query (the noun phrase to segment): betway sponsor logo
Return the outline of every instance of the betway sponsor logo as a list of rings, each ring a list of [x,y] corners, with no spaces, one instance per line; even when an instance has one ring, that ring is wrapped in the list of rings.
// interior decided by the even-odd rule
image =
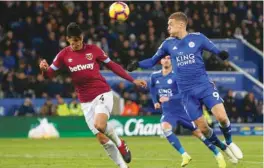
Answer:
[[[194,64],[195,62],[195,58],[194,54],[188,54],[184,55],[176,56],[177,66],[183,66],[191,64]]]
[[[128,120],[127,120],[124,126],[122,128],[120,124],[120,122],[116,120],[112,121],[113,120],[109,121],[114,125],[112,125],[115,129],[116,133],[117,131],[119,135],[134,136],[145,136],[160,135],[162,134],[162,130],[160,124],[161,123],[144,123],[144,119],[138,119],[132,118]]]
[[[69,66],[70,71],[73,72],[79,71],[83,70],[90,69],[92,70],[94,67],[94,63],[89,63],[91,64],[86,64],[82,65],[80,64],[73,67],[71,67]]]

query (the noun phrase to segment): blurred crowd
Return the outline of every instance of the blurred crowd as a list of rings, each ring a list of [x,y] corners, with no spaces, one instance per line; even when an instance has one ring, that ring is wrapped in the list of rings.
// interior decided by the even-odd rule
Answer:
[[[55,104],[51,99],[47,98],[43,105],[41,107],[37,107],[33,104],[31,99],[26,97],[23,104],[19,106],[13,106],[11,109],[10,113],[13,113],[14,116],[39,116],[43,117],[50,116],[82,116],[83,114],[80,104],[76,98],[74,98],[69,102],[68,103],[64,101],[64,100],[61,96],[57,95],[56,98],[57,102]]]
[[[84,32],[86,43],[94,43],[101,47],[111,58],[114,61],[125,67],[131,60],[141,60],[153,55],[159,45],[167,36],[167,17],[172,13],[176,11],[184,11],[189,17],[188,32],[198,31],[202,32],[210,38],[243,38],[262,50],[263,24],[263,2],[242,2],[237,1],[231,2],[198,2],[194,1],[168,2],[128,2],[131,13],[128,20],[122,23],[111,20],[108,15],[108,8],[111,2],[29,2],[22,2],[9,1],[0,3],[0,11],[3,17],[0,18],[0,81],[2,85],[0,88],[0,97],[19,97],[29,90],[34,91],[46,89],[39,86],[30,85],[30,83],[40,82],[43,85],[47,86],[54,85],[60,88],[53,90],[56,92],[63,90],[60,84],[67,84],[70,79],[60,78],[49,81],[40,79],[38,65],[39,60],[45,58],[50,64],[58,52],[67,45],[65,38],[65,31],[67,24],[74,21],[80,25]],[[213,57],[210,56],[205,58],[207,70],[216,70],[233,71],[228,62],[221,63]],[[39,91],[35,95],[39,97]],[[21,86],[16,88],[15,84]]]
[[[57,53],[67,45],[65,34],[65,30],[68,23],[73,22],[77,22],[83,30],[85,36],[84,41],[89,44],[95,44],[102,48],[111,58],[114,61],[120,64],[124,67],[131,61],[136,60],[141,60],[152,56],[161,43],[167,36],[167,17],[172,13],[176,11],[183,11],[188,15],[189,19],[188,32],[194,32],[195,31],[204,33],[210,38],[237,38],[246,40],[261,50],[263,50],[263,2],[241,1],[217,2],[179,1],[181,2],[165,1],[161,2],[157,1],[153,2],[128,2],[131,14],[126,22],[117,22],[109,19],[108,12],[108,8],[112,2],[92,2],[88,1],[80,2],[53,2],[49,1],[43,2],[38,1],[32,2],[29,1],[25,2],[5,1],[0,3],[0,12],[2,17],[0,17],[0,98],[21,98],[25,97],[38,98],[52,98],[59,95],[62,97],[74,97],[74,89],[71,83],[71,78],[65,76],[66,72],[62,71],[61,75],[51,80],[44,79],[39,70],[38,64],[41,59],[46,59],[50,64]],[[138,101],[128,100],[129,104],[135,109],[144,109],[139,111],[149,112],[150,100],[147,92],[137,92],[137,88],[131,88],[129,95],[133,97]],[[204,57],[207,70],[222,71],[235,71],[226,60],[223,64],[209,54],[205,54]],[[120,94],[126,98],[129,94],[125,92]],[[106,68],[102,65],[102,69]]]
[[[253,123],[263,123],[263,101],[255,98],[253,93],[237,92],[230,90],[226,94],[223,98],[226,111],[231,121],[237,123]],[[79,116],[83,115],[80,104],[77,100],[76,96],[77,95],[73,94],[71,99],[64,100],[60,95],[56,95],[56,103],[49,98],[47,98],[45,102],[40,107],[36,107],[32,102],[30,98],[26,98],[23,104],[15,107],[10,111],[13,115],[18,116]],[[113,87],[114,91],[124,98],[124,107],[120,114],[120,115],[125,116],[132,116],[155,115],[159,115],[163,112],[160,109],[155,111],[152,101],[151,96],[147,90],[133,85],[125,85],[122,81]],[[208,121],[212,120],[210,116],[211,112],[204,106],[203,108],[203,112]]]
[[[232,122],[256,122],[260,123],[263,122],[263,101],[261,100],[257,100],[252,92],[248,93],[244,95],[240,93],[235,93],[234,91],[230,90],[229,90],[224,98],[224,103],[226,110],[227,113]]]

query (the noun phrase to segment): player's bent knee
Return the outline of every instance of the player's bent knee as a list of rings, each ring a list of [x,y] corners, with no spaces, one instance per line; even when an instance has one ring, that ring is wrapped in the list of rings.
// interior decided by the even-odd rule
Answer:
[[[99,132],[96,136],[97,138],[101,145],[102,144],[106,144],[109,140],[104,134]]]
[[[208,134],[209,130],[210,132],[210,127],[208,125],[204,125],[200,127],[199,126],[200,131],[204,134]]]
[[[227,118],[221,117],[223,118],[219,118],[218,120],[221,125],[227,125],[228,122],[229,124],[229,119]]]
[[[203,134],[201,130],[199,129],[197,129],[192,132],[192,133],[195,137],[199,138],[203,136]]]
[[[203,116],[199,118],[195,121],[195,123],[203,134],[207,134],[209,132],[210,128]]]
[[[166,122],[162,122],[161,125],[162,129],[172,129],[172,127],[170,123]]]
[[[169,123],[165,122],[164,122],[160,125],[162,126],[162,130],[164,134],[167,138],[169,136],[174,132],[172,131],[172,127]]]
[[[99,132],[104,133],[105,131],[105,126],[103,124],[99,124],[95,123],[94,126]]]

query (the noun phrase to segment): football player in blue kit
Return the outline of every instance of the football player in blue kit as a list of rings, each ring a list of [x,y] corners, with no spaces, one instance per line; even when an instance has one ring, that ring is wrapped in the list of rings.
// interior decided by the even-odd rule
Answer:
[[[219,166],[222,164],[225,166],[225,161],[223,155],[219,151],[201,132],[196,126],[194,122],[190,118],[184,109],[183,104],[182,106],[181,96],[178,91],[176,80],[172,70],[171,61],[170,56],[167,56],[161,59],[162,70],[158,71],[152,73],[150,80],[150,90],[155,109],[162,108],[161,126],[164,134],[167,139],[172,146],[180,153],[182,157],[182,161],[181,166],[184,167],[191,161],[190,155],[185,151],[176,135],[173,132],[176,128],[178,124],[191,131],[192,131],[193,135],[200,139],[214,154]]]
[[[203,50],[207,50],[216,55],[223,60],[226,60],[229,56],[226,51],[220,51],[206,36],[201,33],[188,33],[186,29],[188,20],[187,16],[181,12],[176,12],[171,15],[168,20],[168,31],[170,35],[161,45],[153,57],[139,62],[133,62],[127,66],[128,71],[133,71],[139,67],[144,68],[149,68],[154,66],[159,60],[167,55],[171,56],[172,65],[179,91],[183,95],[182,99],[185,109],[191,118],[206,137],[215,145],[224,150],[229,148],[234,156],[229,156],[233,163],[237,163],[239,159],[243,159],[243,154],[239,147],[232,141],[231,129],[231,125],[223,104],[223,101],[218,92],[215,86],[209,78],[206,72],[204,62],[202,58]],[[202,115],[202,103],[211,110],[213,114],[219,122],[219,126],[225,138],[226,146],[219,140],[213,130],[208,125]]]

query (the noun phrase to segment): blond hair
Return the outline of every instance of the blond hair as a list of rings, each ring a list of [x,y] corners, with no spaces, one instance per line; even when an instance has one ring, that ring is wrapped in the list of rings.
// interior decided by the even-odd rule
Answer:
[[[172,14],[169,16],[169,19],[173,19],[183,21],[187,26],[188,21],[188,17],[186,16],[187,15],[182,12],[176,12]]]

